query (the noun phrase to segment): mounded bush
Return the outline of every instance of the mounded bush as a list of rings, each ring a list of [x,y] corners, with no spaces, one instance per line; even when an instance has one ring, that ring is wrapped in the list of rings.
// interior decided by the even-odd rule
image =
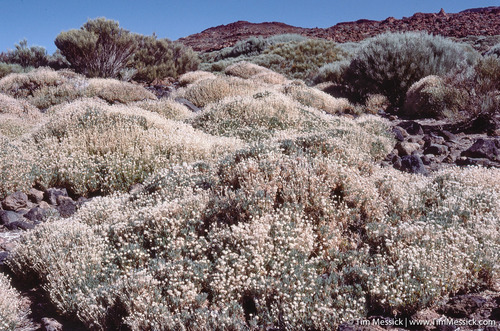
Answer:
[[[45,109],[53,105],[73,100],[84,95],[84,89],[86,88],[87,82],[84,77],[68,70],[55,71],[49,68],[40,68],[27,73],[11,74],[5,77],[0,80],[0,92],[16,98],[23,98],[31,104],[40,109]]]
[[[272,84],[282,84],[288,81],[284,76],[271,70],[253,63],[245,61],[241,61],[233,64],[225,68],[224,73],[230,75],[246,79],[251,79],[265,83]]]
[[[168,119],[177,120],[185,120],[193,117],[194,113],[184,105],[179,103],[172,99],[165,99],[163,98],[159,100],[150,100],[135,102],[130,106],[138,107],[149,111],[158,113]]]
[[[136,101],[147,100],[157,100],[156,96],[151,92],[139,85],[134,84],[113,79],[97,78],[88,79],[88,85],[85,91],[85,95],[89,97],[98,97],[110,103],[124,103],[124,104]]]
[[[166,119],[158,114],[130,106],[110,106],[99,100],[82,100],[53,108],[45,125],[32,135],[31,139],[38,151],[38,160],[34,162],[39,184],[45,187],[65,187],[72,192],[81,195],[87,195],[96,193],[107,194],[116,191],[127,190],[130,185],[142,181],[154,171],[173,163],[215,157],[237,147],[240,143],[234,139],[228,139],[211,136],[196,130],[186,124]]]
[[[358,100],[363,99],[369,94],[382,94],[386,96],[394,107],[401,107],[404,103],[406,93],[412,84],[429,75],[444,75],[463,66],[472,66],[479,56],[470,46],[459,44],[439,36],[434,36],[423,33],[409,32],[407,33],[386,33],[367,40],[362,48],[358,50],[344,76],[345,83],[350,87],[354,99]]]
[[[194,71],[188,72],[182,75],[178,78],[179,84],[182,86],[186,86],[190,84],[192,84],[204,79],[212,79],[217,77],[213,74],[213,73],[205,71],[197,70],[198,71]]]
[[[252,81],[239,78],[240,77],[217,76],[216,78],[199,80],[192,84],[175,92],[174,97],[179,97],[186,98],[198,107],[204,107],[210,103],[217,102],[227,97],[238,95],[245,95],[250,94],[262,87],[262,83],[258,84]]]
[[[348,100],[344,98],[335,98],[328,94],[315,88],[307,86],[299,81],[296,81],[284,86],[281,90],[284,94],[289,96],[306,106],[307,106],[322,110],[330,114],[336,114],[340,113],[351,112],[354,110],[354,106],[350,104]]]
[[[432,75],[423,78],[412,85],[406,94],[405,103],[402,111],[402,115],[412,118],[432,118],[441,119],[445,117],[447,112],[451,113],[459,111],[462,105],[459,90],[447,85],[439,76]]]
[[[146,181],[146,191],[132,198],[127,194],[93,199],[68,220],[53,220],[24,235],[7,262],[15,274],[39,280],[61,312],[78,317],[87,328],[110,329],[122,324],[135,329],[174,329],[184,327],[195,329],[280,327],[290,329],[329,329],[344,322],[366,318],[373,310],[398,315],[409,315],[447,295],[490,287],[499,268],[500,234],[497,226],[498,204],[498,169],[448,169],[427,177],[401,173],[396,170],[345,163],[336,152],[355,147],[309,137],[298,137],[273,145],[266,144],[240,150],[218,162],[199,162],[168,167]]]

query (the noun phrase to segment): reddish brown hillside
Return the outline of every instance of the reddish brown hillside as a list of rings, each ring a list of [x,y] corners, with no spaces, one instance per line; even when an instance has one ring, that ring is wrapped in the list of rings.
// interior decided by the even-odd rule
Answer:
[[[338,42],[357,41],[373,36],[386,31],[424,31],[449,37],[482,36],[500,35],[500,7],[488,7],[468,10],[458,13],[446,13],[442,10],[438,13],[417,13],[410,17],[405,17],[401,19],[390,17],[383,21],[361,20],[353,22],[340,23],[326,29],[318,28],[300,28],[277,22],[253,23],[242,21],[210,28],[199,33],[178,40],[184,44],[192,47],[197,51],[205,52],[215,50],[234,45],[237,41],[246,39],[251,36],[268,36],[277,34],[292,33],[300,34],[311,37],[330,39]]]

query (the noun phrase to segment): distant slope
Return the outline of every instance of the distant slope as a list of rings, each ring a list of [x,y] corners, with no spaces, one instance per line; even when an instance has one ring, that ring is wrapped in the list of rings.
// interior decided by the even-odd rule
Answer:
[[[405,17],[398,19],[390,17],[383,21],[376,21],[363,19],[353,22],[340,23],[328,28],[301,28],[277,22],[253,23],[242,21],[210,28],[199,33],[179,39],[183,44],[191,46],[194,50],[204,52],[211,51],[234,45],[237,41],[246,39],[252,36],[266,36],[288,33],[294,33],[312,37],[330,39],[338,42],[359,41],[386,31],[424,31],[449,37],[483,36],[500,35],[500,7],[487,7],[466,10],[459,13],[446,14],[442,9],[439,13],[417,13],[410,17]]]

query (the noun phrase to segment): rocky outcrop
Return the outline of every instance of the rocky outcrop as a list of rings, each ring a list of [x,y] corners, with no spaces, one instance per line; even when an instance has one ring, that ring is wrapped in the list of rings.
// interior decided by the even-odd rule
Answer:
[[[432,34],[458,38],[473,36],[492,36],[500,34],[500,7],[490,7],[455,13],[446,13],[443,9],[438,13],[417,13],[410,17],[405,17],[398,19],[390,17],[383,21],[365,20],[340,23],[328,28],[302,28],[276,22],[254,23],[240,21],[207,29],[198,33],[177,40],[199,52],[207,52],[217,50],[234,45],[238,41],[247,39],[252,36],[258,36],[267,37],[272,35],[293,33],[315,38],[322,38],[339,42],[359,41],[387,31],[397,32],[412,31],[426,31]]]
[[[388,155],[381,164],[385,166],[392,166],[397,169],[412,173],[426,174],[430,171],[435,171],[447,166],[454,165],[462,166],[477,165],[488,167],[500,167],[500,139],[496,136],[490,136],[486,133],[469,133],[461,132],[460,127],[455,127],[443,120],[425,119],[427,120],[403,121],[394,120],[391,132],[397,142],[393,151]]]

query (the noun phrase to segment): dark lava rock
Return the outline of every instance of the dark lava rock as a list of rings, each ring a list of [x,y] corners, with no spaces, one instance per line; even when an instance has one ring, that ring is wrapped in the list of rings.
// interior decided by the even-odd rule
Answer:
[[[58,210],[61,217],[66,218],[72,216],[76,211],[77,205],[78,204],[69,197],[65,196],[59,196],[57,199],[57,205],[56,209]]]
[[[51,204],[52,205],[57,205],[57,201],[58,197],[63,196],[67,197],[68,195],[67,190],[64,188],[60,189],[56,188],[48,188],[44,193],[44,200]]]
[[[397,140],[400,141],[404,141],[404,140],[408,135],[408,133],[402,128],[398,126],[396,126],[392,128],[392,132]]]
[[[201,109],[196,106],[191,102],[188,100],[184,98],[176,98],[175,101],[186,106],[188,108],[193,112],[196,113],[201,111]]]
[[[34,225],[28,222],[26,222],[26,219],[21,215],[15,212],[11,211],[0,211],[0,224],[4,225],[8,230],[15,230],[20,229],[24,230],[33,229]]]
[[[9,253],[10,252],[4,251],[0,251],[0,266],[3,266],[4,265],[6,260],[7,260]]]
[[[411,135],[420,135],[424,134],[424,132],[422,126],[418,123],[414,121],[405,121],[407,122],[402,122],[397,126],[399,126],[405,130],[406,130],[407,133]]]
[[[447,146],[438,144],[431,144],[424,150],[424,154],[440,155],[444,155],[448,153],[449,150]]]
[[[28,197],[25,193],[18,191],[6,197],[2,202],[2,206],[4,210],[16,211],[17,210],[26,207],[28,202]]]
[[[417,155],[409,155],[401,158],[401,168],[400,170],[415,174],[420,174],[425,175],[429,174],[425,168],[421,158]]]
[[[474,144],[467,150],[461,153],[462,156],[473,158],[485,158],[496,161],[500,161],[500,139],[485,139],[481,138],[476,140]]]
[[[36,223],[41,222],[44,220],[47,214],[47,210],[42,208],[38,206],[35,207],[31,209],[25,214],[23,216],[32,222]]]
[[[449,301],[442,307],[440,311],[446,315],[455,318],[464,318],[469,317],[475,313],[479,309],[487,303],[487,299],[481,296],[477,295],[462,295],[453,298]]]

